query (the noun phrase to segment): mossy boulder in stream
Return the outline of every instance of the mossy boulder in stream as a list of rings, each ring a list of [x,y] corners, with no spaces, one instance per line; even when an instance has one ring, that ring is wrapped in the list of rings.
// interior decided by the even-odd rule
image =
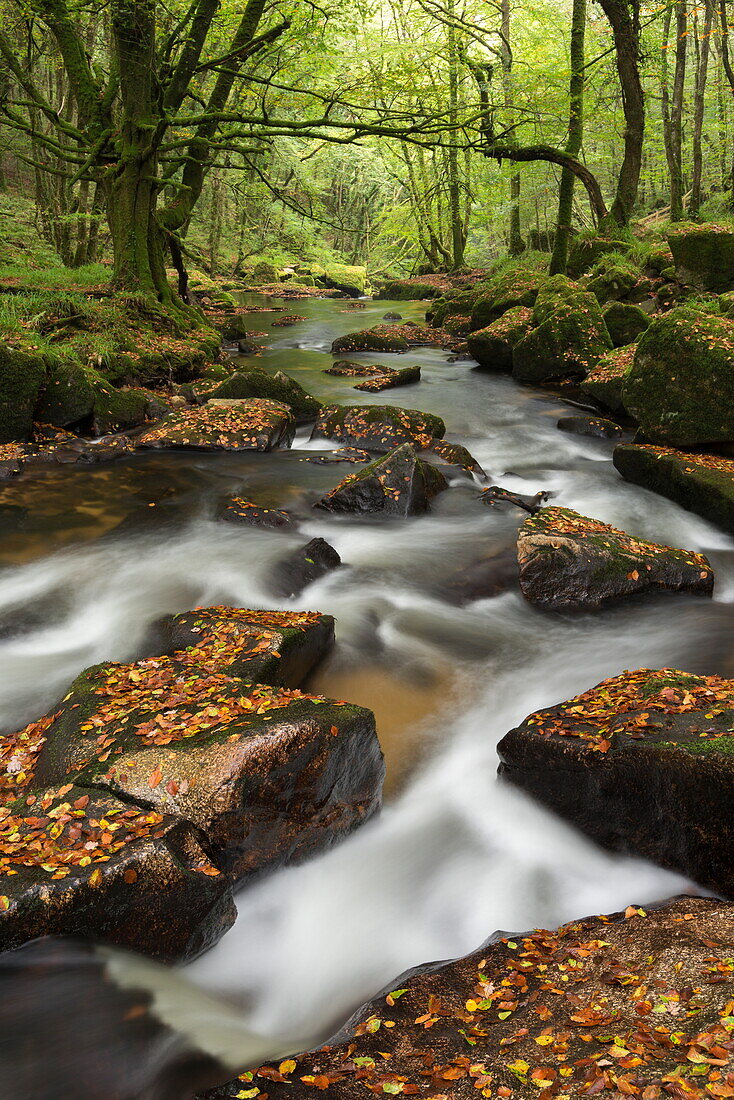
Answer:
[[[34,408],[46,374],[46,366],[42,356],[12,348],[0,341],[0,445],[28,439],[30,435]]]
[[[243,400],[253,398],[263,398],[273,400],[289,406],[297,424],[316,419],[322,403],[315,399],[296,381],[279,370],[271,375],[262,370],[250,370],[248,371],[237,371],[220,384],[209,391],[208,398],[213,399],[232,399]]]
[[[433,439],[441,439],[445,434],[445,424],[440,417],[417,410],[384,405],[365,405],[351,406],[329,405],[323,407],[312,433],[311,439],[324,437],[367,450],[384,453],[403,443],[409,443],[419,448],[426,446]]]
[[[108,942],[168,961],[193,958],[216,942],[234,922],[236,912],[228,879],[210,860],[201,831],[183,818],[117,799],[107,791],[74,785],[65,779],[60,785],[37,790],[0,809],[0,950],[4,951],[46,935],[70,935]]]
[[[734,321],[681,308],[655,319],[639,341],[633,363],[625,380],[623,395],[625,406],[639,423],[641,430],[649,441],[675,446],[694,447],[711,443],[734,443]]]
[[[555,276],[548,280],[537,297],[532,316],[533,328],[514,346],[512,374],[518,381],[529,384],[572,378],[583,378],[612,345],[599,305],[594,295],[583,291],[562,276]]]
[[[526,306],[516,306],[505,313],[486,327],[473,332],[468,336],[467,345],[470,353],[482,368],[501,371],[511,371],[513,364],[513,349],[528,333],[532,327],[533,310]]]
[[[144,423],[150,402],[150,395],[140,389],[116,389],[97,369],[76,363],[63,361],[52,364],[35,410],[35,417],[42,422],[59,427],[76,427],[102,435],[139,426]]]
[[[600,521],[564,508],[544,508],[527,518],[520,528],[517,545],[520,588],[524,597],[530,601],[549,608],[595,608],[622,597],[658,589],[695,592],[711,595],[715,576],[709,562],[702,554],[660,545],[636,538]]]
[[[700,289],[719,293],[734,289],[734,230],[729,226],[720,226],[712,224],[690,224],[678,228],[668,233],[668,242],[674,259],[677,279],[683,283]]]
[[[615,448],[613,459],[615,467],[625,479],[658,493],[734,534],[734,460],[717,455],[684,452],[671,448],[647,444],[622,444]]]
[[[500,774],[568,820],[597,843],[654,861],[728,897],[734,896],[734,828],[726,811],[734,794],[734,681],[667,669],[641,669],[615,676],[569,700],[532,714],[499,742]]]
[[[471,313],[471,330],[483,329],[509,310],[519,306],[533,306],[541,289],[549,278],[544,274],[528,268],[511,267],[497,276],[490,282],[485,294],[476,301]]]
[[[430,510],[430,500],[449,486],[441,472],[429,463],[420,459],[411,445],[406,443],[354,473],[349,475],[316,504],[317,508],[336,513],[379,514],[392,517],[421,514]]]
[[[603,318],[612,341],[614,348],[626,346],[636,342],[640,336],[650,326],[650,317],[638,306],[630,302],[612,301],[603,310]]]
[[[280,446],[290,447],[295,433],[295,422],[289,407],[279,402],[265,399],[254,399],[239,401],[232,399],[209,400],[205,406],[177,410],[161,423],[145,431],[135,442],[140,449],[169,449],[270,451]]]
[[[682,897],[643,909],[631,904],[624,912],[575,920],[557,929],[494,934],[469,956],[442,963],[427,962],[394,978],[323,1047],[249,1070],[203,1095],[202,1100],[236,1100],[259,1088],[272,1100],[310,1100],[322,1089],[339,1100],[363,1100],[367,1093],[467,1100],[478,1097],[519,1100],[616,1095],[700,1100],[725,1094],[731,1086],[731,958],[734,953],[734,905],[712,898]],[[638,820],[645,796],[631,820]]]
[[[633,362],[637,345],[633,344],[602,355],[580,384],[580,392],[612,412],[619,413],[624,411],[623,393],[625,380]]]
[[[334,340],[331,349],[332,355],[342,355],[346,353],[365,352],[375,352],[396,353],[408,351],[408,341],[402,335],[370,330],[364,330],[347,334]],[[385,326],[378,326],[378,329],[387,327]]]

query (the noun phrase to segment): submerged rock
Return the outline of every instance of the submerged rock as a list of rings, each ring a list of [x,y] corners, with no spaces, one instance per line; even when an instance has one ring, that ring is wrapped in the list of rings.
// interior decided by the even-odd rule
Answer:
[[[683,452],[671,448],[645,444],[621,444],[615,448],[613,459],[615,467],[625,479],[662,495],[734,534],[734,460],[715,455]]]
[[[421,366],[412,366],[397,370],[386,371],[375,377],[354,386],[356,390],[368,392],[379,392],[386,389],[394,388],[420,381],[421,375]]]
[[[340,1100],[361,1100],[367,1093],[467,1100],[473,1097],[525,1100],[530,1097],[639,1096],[649,1100],[671,1097],[727,1096],[733,1085],[730,957],[734,952],[734,907],[716,899],[682,897],[657,906],[577,920],[553,931],[542,929],[510,935],[498,932],[478,950],[456,961],[429,963],[398,976],[379,995],[358,1010],[342,1030],[321,1048],[249,1070],[227,1084],[205,1093],[206,1100],[236,1100],[256,1088],[273,1100],[305,1100],[324,1090]]]
[[[254,398],[267,399],[281,403],[289,407],[298,424],[316,419],[322,403],[312,396],[296,381],[281,371],[277,371],[272,375],[261,370],[237,371],[209,392],[209,399],[229,399],[246,400]]]
[[[704,556],[693,552],[664,546],[638,539],[599,521],[564,508],[551,507],[543,509],[523,523],[518,536],[518,555],[520,588],[525,599],[550,608],[597,607],[610,600],[656,589],[698,592],[710,595],[713,589],[714,577],[710,564]]]
[[[279,446],[290,446],[295,432],[295,424],[289,407],[278,402],[262,399],[253,399],[245,401],[224,401],[220,399],[201,407],[180,409],[162,423],[146,431],[136,439],[136,447],[159,449],[245,450],[270,451]]]
[[[329,405],[323,407],[312,433],[311,439],[324,437],[369,450],[384,453],[403,443],[409,443],[421,449],[435,439],[441,439],[445,433],[445,424],[440,417],[416,410],[384,405],[363,405],[351,406]]]
[[[470,354],[484,368],[511,372],[513,364],[513,349],[528,333],[532,327],[533,309],[523,306],[518,306],[509,310],[486,327],[473,332],[468,338],[467,343]]]
[[[314,506],[331,512],[348,513],[378,513],[389,516],[406,516],[424,513],[429,510],[431,499],[449,486],[440,471],[430,464],[421,460],[409,444],[403,444],[361,470],[349,475]]]
[[[625,380],[634,360],[637,344],[631,345],[602,355],[580,384],[580,390],[583,395],[590,397],[600,405],[614,413],[625,412],[623,393]]]
[[[136,949],[161,959],[193,958],[215,942],[234,922],[236,913],[229,883],[207,856],[200,832],[187,820],[124,802],[101,790],[88,790],[67,782],[61,787],[37,790],[0,811],[0,950],[6,950],[43,935],[63,933],[103,940]]]
[[[734,737],[731,732],[734,712],[734,681],[666,669],[642,669],[613,677],[574,698],[531,715],[499,742],[500,774],[535,797],[603,845],[655,861],[725,895],[734,896],[734,851],[728,815],[724,811],[734,790]]]
[[[605,439],[617,439],[621,437],[623,432],[619,425],[612,421],[597,417],[575,415],[560,418],[557,422],[557,428],[562,431],[573,434]]]
[[[639,341],[634,359],[625,380],[623,394],[625,405],[638,422],[648,441],[675,446],[696,446],[713,443],[734,442],[734,321],[682,308],[655,319]]]
[[[271,528],[291,528],[295,525],[292,516],[287,512],[281,510],[265,508],[243,498],[234,496],[228,499],[222,506],[219,512],[219,518],[228,522],[246,524],[252,526]]]
[[[314,538],[304,546],[293,551],[284,559],[276,563],[270,575],[269,584],[273,594],[283,598],[290,598],[298,595],[311,583],[342,565],[340,556],[334,548],[322,538]]]

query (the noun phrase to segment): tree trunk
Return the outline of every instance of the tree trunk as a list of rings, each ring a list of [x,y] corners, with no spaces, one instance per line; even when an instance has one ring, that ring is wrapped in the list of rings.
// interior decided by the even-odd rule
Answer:
[[[511,110],[514,98],[513,91],[511,33],[511,17],[510,0],[502,0],[501,9],[501,44],[500,49],[502,69],[504,104],[507,111]],[[524,252],[525,244],[522,238],[520,210],[521,178],[519,173],[513,173],[510,180],[510,202],[509,239],[508,243],[510,255],[516,256]]]
[[[705,0],[705,8],[702,35],[700,39],[698,63],[696,73],[693,134],[693,168],[691,192],[689,203],[689,217],[698,218],[702,197],[702,180],[703,166],[702,137],[707,76],[713,16],[713,0]]]
[[[448,182],[451,247],[451,271],[457,271],[463,266],[465,242],[463,223],[458,149],[456,145],[458,138],[458,129],[452,129],[449,138],[448,161]],[[447,34],[449,77],[449,122],[452,128],[457,127],[458,121],[458,92],[459,58],[454,22],[455,12],[454,0],[447,0],[447,12],[449,19],[447,26]]]
[[[640,175],[645,125],[645,103],[639,68],[639,0],[599,0],[612,29],[615,45],[617,71],[620,82],[625,119],[624,156],[618,177],[616,194],[611,211],[612,218],[620,227],[628,224],[636,202]]]
[[[681,221],[684,215],[683,202],[682,136],[683,116],[683,103],[687,47],[687,11],[686,0],[676,0],[675,11],[676,39],[674,80],[670,106],[670,221]]]
[[[570,81],[569,85],[570,99],[569,130],[566,148],[567,153],[577,159],[580,153],[583,139],[584,53],[586,14],[586,0],[573,0],[570,52]],[[550,274],[565,274],[572,219],[575,176],[568,168],[564,168],[561,175],[556,232],[550,267]]]

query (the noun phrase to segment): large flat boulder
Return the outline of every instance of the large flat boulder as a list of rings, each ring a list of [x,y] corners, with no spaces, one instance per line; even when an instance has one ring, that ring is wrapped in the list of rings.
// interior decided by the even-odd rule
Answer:
[[[613,459],[615,467],[625,479],[662,495],[734,534],[734,460],[715,455],[683,452],[673,448],[646,444],[621,444],[615,448]]]
[[[422,514],[430,510],[430,500],[449,486],[437,468],[419,458],[410,444],[404,444],[345,478],[314,506],[333,513],[362,514],[369,513],[392,517]]]
[[[242,450],[269,451],[281,446],[289,447],[295,434],[295,422],[289,407],[279,402],[265,399],[254,399],[243,401],[219,399],[208,402],[205,406],[180,409],[159,424],[149,429],[137,438],[137,447],[144,449],[181,449],[238,451]]]
[[[336,355],[359,352],[376,352],[393,353],[404,352],[408,350],[408,340],[402,335],[397,335],[390,331],[386,332],[380,330],[387,326],[377,326],[375,330],[364,330],[346,334],[334,340],[331,347],[331,354]]]
[[[658,589],[698,592],[710,595],[713,589],[714,575],[710,563],[703,555],[638,539],[598,520],[565,508],[549,507],[540,510],[526,519],[520,529],[517,543],[520,587],[525,599],[549,608],[596,607],[622,597]]]
[[[701,290],[713,291],[719,293],[734,289],[734,233],[730,226],[707,224],[695,225],[689,224],[668,232],[668,242],[673,256],[677,280]]]
[[[441,439],[445,433],[445,424],[439,416],[417,410],[384,405],[363,405],[351,406],[329,405],[323,407],[312,433],[311,439],[324,437],[375,452],[385,453],[406,442],[420,449],[435,439]]]
[[[700,676],[669,669],[642,669],[613,677],[574,698],[530,715],[499,742],[500,774],[572,822],[593,839],[605,846],[649,858],[727,896],[734,896],[734,832],[724,808],[734,792],[734,681],[714,676]]]
[[[681,307],[655,319],[639,340],[633,362],[624,382],[623,399],[627,409],[639,423],[641,430],[649,441],[676,447],[689,447],[734,442],[734,320]]]
[[[301,423],[314,420],[318,414],[321,403],[307,392],[298,382],[281,371],[277,371],[272,375],[262,370],[255,369],[247,371],[237,371],[210,391],[209,399],[227,399],[246,400],[257,398],[278,402],[289,407],[296,422]]]
[[[229,882],[207,855],[198,829],[184,819],[122,801],[103,791],[84,789],[66,782],[61,787],[37,790],[0,809],[0,951],[48,934],[63,934],[104,940],[164,959],[192,958],[213,944],[233,923],[236,913]]]
[[[354,386],[356,390],[367,392],[381,392],[382,390],[395,388],[421,381],[421,366],[412,366],[397,370],[385,371]]]
[[[207,1100],[229,1100],[266,1094],[272,1100],[305,1100],[325,1093],[343,1100],[360,1100],[369,1092],[377,1096],[401,1095],[458,1100],[482,1097],[492,1100],[549,1100],[588,1096],[689,1100],[730,1096],[734,1088],[732,1068],[731,957],[734,952],[734,906],[718,900],[685,897],[654,907],[630,906],[626,911],[574,921],[554,930],[541,929],[512,935],[497,933],[478,950],[455,961],[428,964],[402,975],[358,1012],[326,1046],[271,1064],[251,1067],[234,1080],[205,1094]]]

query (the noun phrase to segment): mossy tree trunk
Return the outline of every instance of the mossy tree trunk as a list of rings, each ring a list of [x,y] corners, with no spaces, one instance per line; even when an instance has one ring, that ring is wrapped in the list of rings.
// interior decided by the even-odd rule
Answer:
[[[691,193],[688,210],[692,218],[698,217],[702,199],[703,154],[702,139],[706,89],[713,18],[713,0],[705,0],[704,17],[700,35],[697,36],[698,50],[698,63],[696,69],[693,134],[693,167]]]
[[[616,225],[625,226],[629,223],[637,198],[642,161],[642,154],[645,126],[645,102],[639,68],[640,48],[639,0],[600,0],[600,4],[612,28],[615,46],[615,59],[621,90],[625,124],[623,161],[617,178],[617,189],[611,212],[611,219]]]
[[[682,148],[683,104],[687,50],[688,17],[686,0],[676,0],[675,9],[675,30],[676,36],[675,67],[670,108],[669,170],[670,174],[670,221],[680,221],[684,218]]]
[[[586,0],[573,0],[570,52],[570,73],[569,92],[570,96],[569,129],[566,151],[575,158],[579,156],[583,140],[584,60],[584,51],[586,16]],[[573,209],[575,176],[568,168],[564,168],[561,175],[556,232],[550,267],[550,274],[565,274],[566,270]]]

